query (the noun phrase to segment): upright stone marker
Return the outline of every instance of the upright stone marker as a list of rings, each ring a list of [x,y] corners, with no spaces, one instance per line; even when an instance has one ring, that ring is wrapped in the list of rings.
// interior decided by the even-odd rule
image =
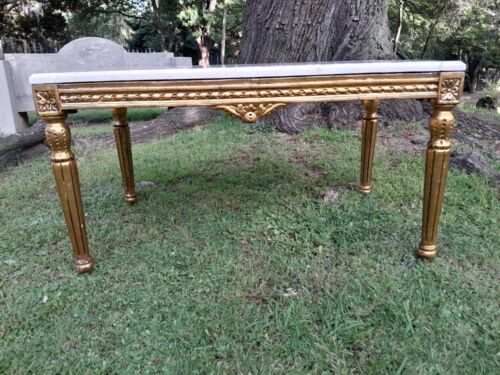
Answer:
[[[14,83],[12,80],[12,73],[9,62],[0,59],[0,136],[4,136],[17,133],[27,128],[28,126],[27,122],[23,116],[19,111],[15,94]]]
[[[159,69],[177,67],[192,67],[191,58],[181,57],[174,57],[173,53],[167,52],[139,53],[129,53],[121,46],[114,42],[103,38],[88,37],[74,40],[62,48],[58,53],[16,54],[5,54],[5,60],[0,67],[0,132],[5,135],[13,134],[29,126],[21,113],[35,110],[32,96],[31,87],[28,80],[32,74],[41,73],[128,70]]]

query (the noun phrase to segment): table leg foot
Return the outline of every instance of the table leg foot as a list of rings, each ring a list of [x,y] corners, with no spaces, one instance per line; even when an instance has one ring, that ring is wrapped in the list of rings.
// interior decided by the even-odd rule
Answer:
[[[359,188],[359,190],[361,193],[368,194],[372,192],[372,186],[370,185],[366,186],[360,185]]]
[[[126,193],[124,197],[124,200],[131,205],[135,204],[137,201],[137,199],[136,194],[130,194]]]
[[[420,245],[417,251],[417,255],[422,258],[430,260],[434,259],[437,255],[437,246],[435,245],[428,245],[420,244]]]
[[[86,273],[90,273],[93,269],[94,264],[93,259],[90,257],[86,259],[75,259],[74,261],[74,265],[76,270],[78,274]]]

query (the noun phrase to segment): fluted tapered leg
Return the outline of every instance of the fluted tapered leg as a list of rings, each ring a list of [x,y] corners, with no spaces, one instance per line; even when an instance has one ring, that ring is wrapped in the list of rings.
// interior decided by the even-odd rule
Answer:
[[[364,193],[370,193],[372,190],[372,172],[375,149],[378,121],[377,111],[379,104],[379,100],[371,100],[369,101],[364,101],[365,113],[362,123],[361,152],[361,162],[360,185],[360,191]]]
[[[122,176],[125,194],[124,198],[128,203],[133,204],[136,202],[135,183],[134,179],[132,155],[130,135],[130,131],[127,119],[127,108],[117,108],[112,110],[113,116],[114,133],[115,137]]]
[[[71,135],[68,127],[65,123],[65,119],[66,115],[60,115],[42,118],[47,122],[46,133],[46,138],[52,152],[52,166],[56,184],[64,214],[65,220],[73,248],[74,256],[74,262],[77,272],[81,273],[90,272],[93,267],[93,261],[90,255],[89,251],[83,206],[81,197],[80,186],[76,162],[70,148],[71,140]]]
[[[437,253],[437,248],[436,244],[439,220],[441,212],[447,177],[451,148],[451,144],[449,138],[451,132],[455,124],[455,118],[451,110],[455,105],[444,105],[434,104],[434,112],[431,118],[429,127],[431,138],[427,146],[424,189],[423,214],[421,241],[418,251],[418,255],[423,258],[432,259],[436,257]]]

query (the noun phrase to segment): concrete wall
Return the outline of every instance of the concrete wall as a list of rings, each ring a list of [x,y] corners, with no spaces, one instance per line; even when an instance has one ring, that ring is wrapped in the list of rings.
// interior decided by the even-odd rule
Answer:
[[[30,75],[37,73],[68,72],[79,71],[125,70],[154,69],[180,66],[185,67],[192,66],[191,58],[185,57],[174,57],[172,53],[167,52],[153,53],[129,53],[119,45],[104,38],[82,38],[72,41],[55,54],[5,54],[5,59],[0,67],[0,132],[4,135],[12,134],[28,125],[22,123],[22,117],[16,113],[35,110],[30,86],[28,80]],[[17,115],[2,115],[6,107]],[[16,124],[14,117],[21,119],[21,124]],[[11,84],[7,84],[9,77]],[[5,76],[2,81],[2,74]]]
[[[0,60],[0,136],[3,136],[17,133],[27,128],[28,126],[27,122],[17,107],[17,102],[15,94],[14,83],[12,79],[12,73],[10,65],[7,61]]]

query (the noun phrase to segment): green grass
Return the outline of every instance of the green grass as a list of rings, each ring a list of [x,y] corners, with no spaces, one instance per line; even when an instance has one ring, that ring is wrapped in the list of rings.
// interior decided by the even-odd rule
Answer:
[[[103,123],[91,123],[93,124],[79,125],[76,121],[73,125],[69,122],[71,129],[71,133],[73,137],[86,136],[84,137],[93,136],[100,136],[104,135],[113,136],[113,127],[111,122]],[[141,126],[140,122],[134,123],[133,122],[128,125],[131,129],[137,126]]]
[[[463,103],[460,105],[460,109],[468,113],[495,117],[499,119],[500,119],[500,113],[499,113],[495,111],[484,108],[476,108],[475,104],[473,103]]]
[[[334,204],[323,204],[321,197],[326,188],[358,180],[359,140],[355,133],[317,129],[295,137],[283,137],[259,127],[245,127],[225,117],[200,131],[184,132],[164,141],[133,147],[136,181],[154,181],[156,188],[138,191],[139,203],[131,207],[122,201],[118,163],[113,148],[87,154],[77,149],[91,250],[97,264],[93,274],[76,277],[72,270],[70,245],[46,158],[0,172],[0,372],[18,374],[36,373],[109,374],[324,374],[372,373],[439,374],[497,374],[499,367],[499,205],[497,192],[482,179],[451,170],[439,238],[440,254],[434,262],[419,261],[413,256],[420,234],[423,159],[400,154],[378,155],[375,170],[375,190],[368,198],[346,188]]]
[[[81,123],[90,122],[96,123],[110,121],[112,118],[111,111],[103,109],[93,109],[79,112],[68,115],[68,122],[77,122]],[[130,122],[137,121],[147,121],[155,118],[166,111],[166,109],[160,108],[132,108],[128,110],[128,119]],[[29,123],[35,123],[38,119],[36,112],[28,112]]]

